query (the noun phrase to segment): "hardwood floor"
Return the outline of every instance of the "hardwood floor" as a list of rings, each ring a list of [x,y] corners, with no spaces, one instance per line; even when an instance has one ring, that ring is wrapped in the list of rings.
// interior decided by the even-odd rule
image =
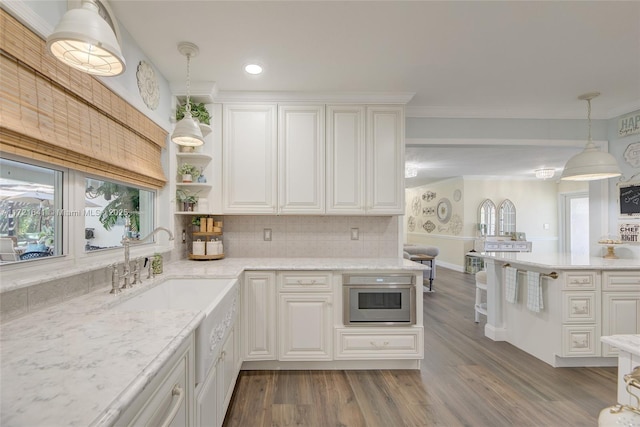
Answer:
[[[474,323],[473,307],[475,291],[473,276],[438,267],[437,278],[434,282],[435,293],[424,294],[425,357],[420,370],[348,371],[241,371],[224,424],[228,427],[289,426],[366,426],[370,427],[423,426],[596,426],[599,410],[616,403],[616,368],[554,368],[506,343],[492,341],[484,336],[484,315],[479,324]]]

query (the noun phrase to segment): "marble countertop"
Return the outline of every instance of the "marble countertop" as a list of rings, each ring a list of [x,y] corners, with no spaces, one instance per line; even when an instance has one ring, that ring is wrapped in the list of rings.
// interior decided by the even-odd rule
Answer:
[[[566,270],[577,269],[610,270],[640,270],[640,260],[636,259],[607,259],[600,257],[583,256],[563,253],[545,253],[523,252],[470,252],[466,254],[493,260],[541,268]]]
[[[636,355],[640,356],[640,335],[613,335],[609,336],[602,336],[601,341],[618,348],[623,351]]]
[[[125,312],[112,310],[113,306],[170,278],[183,277],[237,277],[245,270],[424,270],[430,267],[402,259],[335,259],[275,258],[271,259],[230,258],[210,262],[182,260],[166,264],[164,274],[117,295],[111,295],[106,288],[4,323],[0,330],[0,349],[2,386],[0,392],[0,425],[49,425],[54,419],[57,424],[69,426],[112,425],[127,406],[152,378],[180,345],[197,327],[204,317],[202,312],[183,310],[145,312]]]

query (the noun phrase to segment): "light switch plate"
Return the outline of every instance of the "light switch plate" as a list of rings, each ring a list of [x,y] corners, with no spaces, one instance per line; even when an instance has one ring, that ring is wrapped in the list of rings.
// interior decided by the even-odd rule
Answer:
[[[359,228],[351,228],[351,240],[359,240]]]
[[[272,239],[272,229],[268,228],[264,228],[266,229],[263,229],[263,237],[264,241],[271,241]]]

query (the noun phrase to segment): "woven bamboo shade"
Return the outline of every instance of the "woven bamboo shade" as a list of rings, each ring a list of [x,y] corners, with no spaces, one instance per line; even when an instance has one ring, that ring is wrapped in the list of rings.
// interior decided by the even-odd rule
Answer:
[[[160,158],[168,133],[93,77],[65,65],[45,52],[45,42],[4,11],[0,11],[0,151],[5,152],[150,188],[162,188],[166,182]]]

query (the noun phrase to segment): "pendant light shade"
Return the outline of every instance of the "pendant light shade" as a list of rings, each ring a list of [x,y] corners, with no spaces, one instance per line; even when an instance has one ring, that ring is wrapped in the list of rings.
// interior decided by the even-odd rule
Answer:
[[[588,141],[584,151],[570,158],[563,171],[561,178],[562,180],[579,181],[587,181],[605,179],[620,176],[621,174],[617,161],[610,153],[601,151],[593,144],[591,137],[591,100],[600,94],[596,92],[579,96],[579,100],[586,100],[588,104]]]
[[[190,99],[190,61],[191,57],[195,56],[199,53],[199,49],[195,44],[187,42],[182,42],[177,46],[180,53],[187,57],[187,66],[186,101],[184,117],[177,123],[170,140],[178,145],[196,147],[204,144],[204,138],[198,122],[192,117]]]
[[[126,65],[119,43],[113,30],[105,20],[98,14],[98,6],[91,0],[83,0],[81,7],[68,10],[57,25],[54,31],[47,39],[46,45],[48,50],[59,60],[74,68],[92,75],[103,76],[115,76],[124,72]]]

